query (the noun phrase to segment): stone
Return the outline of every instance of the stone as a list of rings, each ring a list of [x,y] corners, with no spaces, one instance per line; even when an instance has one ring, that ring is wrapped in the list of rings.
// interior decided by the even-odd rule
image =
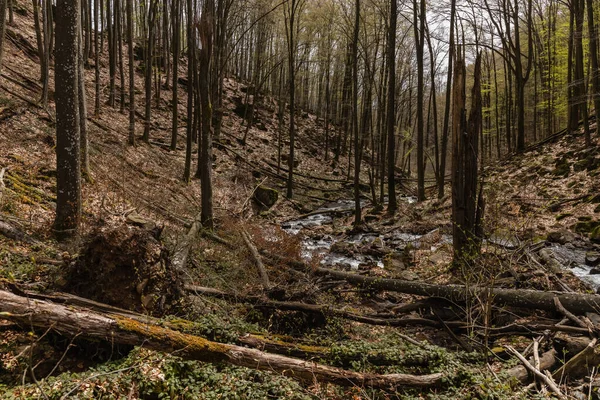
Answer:
[[[414,281],[419,280],[419,276],[415,273],[410,271],[403,271],[398,275],[398,279],[409,281]]]
[[[156,223],[150,220],[145,218],[138,214],[132,213],[127,216],[127,223],[131,225],[141,227],[147,230],[152,230],[156,228]]]
[[[260,206],[264,208],[269,209],[277,202],[279,194],[277,190],[262,185],[257,187],[253,195],[253,200]]]
[[[600,265],[600,253],[594,252],[588,252],[585,257],[585,261],[587,265],[595,267]]]
[[[564,245],[564,244],[572,242],[575,238],[574,234],[566,230],[562,230],[558,231],[550,232],[547,236],[547,241],[553,243],[558,243]]]
[[[403,260],[402,253],[392,252],[387,255],[383,261],[385,269],[398,271],[399,270],[405,270],[406,266]]]
[[[596,275],[600,274],[600,269],[599,267],[595,267],[591,269],[589,273],[591,275]]]

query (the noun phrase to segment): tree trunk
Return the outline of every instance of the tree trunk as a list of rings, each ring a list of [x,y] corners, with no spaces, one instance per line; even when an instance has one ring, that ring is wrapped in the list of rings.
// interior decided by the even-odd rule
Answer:
[[[478,140],[481,124],[481,56],[478,54],[475,64],[474,81],[471,98],[472,103],[468,123],[466,119],[466,100],[465,91],[466,71],[464,60],[459,56],[456,61],[454,80],[453,105],[453,135],[452,140],[453,146],[452,169],[452,206],[454,261],[456,267],[469,265],[475,256],[479,253],[480,241],[478,234],[478,222],[481,218],[478,214],[477,198],[478,194]]]
[[[352,54],[353,58],[352,73],[353,88],[352,95],[352,121],[354,137],[354,199],[355,205],[354,226],[359,226],[361,222],[360,184],[361,154],[362,141],[359,132],[358,103],[358,92],[359,88],[358,75],[358,46],[360,23],[360,0],[356,0],[355,5],[355,21],[352,46]]]
[[[144,69],[145,75],[145,120],[144,131],[142,139],[147,142],[149,142],[151,123],[151,111],[152,89],[152,71],[154,47],[155,20],[156,12],[156,8],[158,0],[150,0],[148,19],[148,33],[146,45],[146,53]]]
[[[395,122],[396,108],[395,101],[396,95],[395,91],[396,81],[396,64],[395,60],[396,44],[397,10],[397,0],[390,0],[391,7],[390,10],[390,20],[388,36],[387,53],[388,83],[387,106],[386,112],[387,120],[386,124],[387,130],[387,158],[388,162],[387,166],[388,184],[388,213],[393,214],[398,208],[396,196],[395,171]],[[383,170],[386,168],[382,168],[382,181],[383,179]]]
[[[78,0],[57,0],[57,14],[60,18],[56,31],[56,38],[57,42],[55,68],[56,131],[57,181],[57,196],[56,215],[54,223],[55,232],[59,238],[74,236],[78,231],[81,213],[80,137],[78,91],[78,39],[79,13],[80,9]]]
[[[1,71],[2,61],[3,57],[5,37],[6,23],[6,12],[8,7],[7,2],[9,0],[0,0],[0,73]]]
[[[464,302],[470,299],[480,299],[487,298],[494,304],[500,306],[504,305],[514,307],[555,312],[556,308],[554,298],[558,298],[563,306],[568,310],[579,315],[589,312],[596,312],[600,306],[600,295],[590,294],[539,291],[526,289],[510,289],[476,286],[468,286],[452,284],[440,285],[396,279],[389,279],[373,276],[366,276],[319,267],[314,269],[303,264],[293,263],[294,267],[301,268],[319,275],[326,275],[336,279],[342,279],[351,284],[375,290],[384,290],[421,296],[438,297],[457,302]]]
[[[199,85],[201,108],[202,109],[201,130],[202,139],[201,144],[201,157],[200,161],[201,171],[200,177],[201,181],[201,203],[202,213],[201,220],[204,227],[211,230],[213,229],[213,209],[212,186],[212,135],[211,131],[212,109],[209,86],[209,76],[213,37],[214,0],[207,0],[205,1],[199,28],[199,35],[202,47],[200,51],[199,72]]]
[[[100,25],[101,23],[99,17],[99,0],[94,0],[94,52],[95,74],[95,91],[94,114],[97,118],[100,113],[100,55],[101,49],[99,45]]]
[[[171,150],[176,150],[177,146],[178,126],[179,126],[178,121],[179,114],[178,109],[179,96],[178,95],[178,74],[180,50],[180,20],[181,22],[180,13],[180,0],[173,0],[172,11],[173,40],[172,41],[173,57],[172,106],[172,117]]]
[[[413,0],[413,8],[414,18],[413,23],[417,57],[417,122],[417,197],[418,201],[425,201],[425,185],[424,181],[425,177],[424,146],[424,117],[423,113],[424,103],[424,52],[425,14],[425,0],[420,0],[420,10],[417,9],[417,0]]]
[[[121,344],[142,346],[151,350],[176,354],[182,358],[214,363],[223,362],[245,367],[276,372],[311,384],[316,381],[329,382],[344,386],[366,386],[386,390],[393,390],[404,386],[419,387],[441,386],[444,373],[425,375],[392,374],[382,375],[355,372],[312,362],[264,352],[240,346],[213,342],[198,336],[183,333],[153,324],[116,314],[96,312],[73,306],[68,306],[18,296],[6,291],[0,291],[0,317],[12,321],[44,328],[51,327],[58,332],[67,336],[82,336],[92,339],[108,341]]]
[[[80,138],[81,172],[82,178],[88,182],[92,181],[89,162],[88,140],[87,117],[87,100],[85,84],[84,70],[84,49],[82,19],[80,15],[78,30],[78,100],[79,120]]]
[[[587,9],[589,40],[589,55],[591,63],[591,69],[592,97],[595,109],[596,123],[596,135],[600,134],[600,109],[600,70],[598,54],[599,31],[597,26],[595,23],[593,3],[592,0],[587,0]]]
[[[194,113],[194,78],[195,56],[195,35],[194,35],[192,15],[193,15],[193,0],[187,0],[186,7],[186,12],[188,17],[187,24],[187,80],[187,111],[186,134],[186,154],[183,180],[189,183],[191,176],[191,171],[192,153],[194,129],[193,125]]]
[[[126,0],[127,26],[128,53],[129,65],[129,135],[128,142],[130,146],[135,146],[135,78],[133,44],[133,0]]]

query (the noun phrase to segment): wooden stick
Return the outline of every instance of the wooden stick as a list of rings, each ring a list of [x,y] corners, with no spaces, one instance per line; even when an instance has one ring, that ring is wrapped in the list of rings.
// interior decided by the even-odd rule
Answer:
[[[594,330],[594,327],[587,324],[579,318],[572,313],[567,310],[562,304],[559,298],[555,296],[554,301],[554,303],[558,311],[562,313],[563,315],[579,326],[583,328],[588,329],[591,334]]]
[[[258,251],[252,242],[250,236],[246,230],[242,229],[241,233],[243,238],[246,245],[250,251],[253,258],[258,269],[263,283],[263,287],[267,289],[271,287],[271,284],[265,267],[261,259],[261,257]]]
[[[505,347],[509,353],[511,353],[517,357],[521,361],[525,367],[533,373],[544,383],[562,400],[567,400],[567,396],[564,395],[557,386],[552,377],[547,375],[543,373],[537,369],[525,358],[517,351],[511,346],[507,345]]]

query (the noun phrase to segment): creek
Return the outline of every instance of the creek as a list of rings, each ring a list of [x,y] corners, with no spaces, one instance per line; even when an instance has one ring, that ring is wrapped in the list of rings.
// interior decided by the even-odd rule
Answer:
[[[387,232],[366,232],[346,234],[342,228],[349,228],[340,222],[353,214],[354,200],[340,200],[327,203],[309,215],[282,223],[281,228],[289,234],[301,237],[301,255],[307,262],[318,258],[323,266],[354,270],[364,267],[368,268],[377,266],[383,269],[385,253],[390,251],[401,253],[408,247],[412,249],[427,249],[433,252],[441,245],[452,242],[451,235],[443,235],[432,245],[430,240],[420,240],[433,234],[439,229],[420,235],[393,229]],[[546,242],[545,246],[538,250],[537,255],[545,254],[546,259],[550,258],[563,269],[572,273],[595,291],[600,291],[600,256],[598,246],[584,240],[576,239],[568,242]],[[516,249],[519,245],[518,241],[491,237],[488,242],[509,249]],[[410,205],[417,200],[413,197],[404,197],[400,200]]]

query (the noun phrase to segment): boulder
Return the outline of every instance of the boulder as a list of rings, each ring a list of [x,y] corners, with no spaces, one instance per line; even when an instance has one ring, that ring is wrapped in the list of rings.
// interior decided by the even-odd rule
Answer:
[[[594,252],[588,252],[585,257],[585,261],[587,265],[595,267],[600,265],[600,253]]]
[[[269,209],[277,202],[279,194],[277,190],[262,185],[257,187],[253,195],[253,199],[261,208],[265,209]]]

